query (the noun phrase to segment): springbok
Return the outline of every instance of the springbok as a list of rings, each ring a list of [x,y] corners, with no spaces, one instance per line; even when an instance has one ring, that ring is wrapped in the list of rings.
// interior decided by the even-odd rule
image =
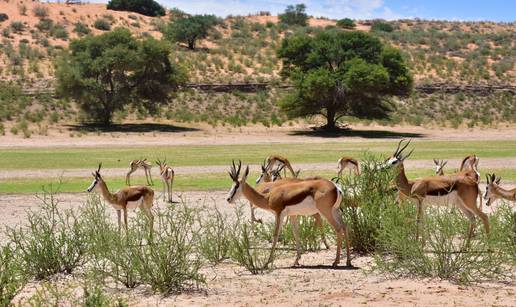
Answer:
[[[164,202],[167,194],[168,201],[170,203],[174,202],[173,201],[172,195],[172,190],[174,179],[175,173],[173,169],[167,164],[166,159],[163,161],[157,159],[156,164],[159,166],[160,170],[160,175],[163,182],[163,198]]]
[[[138,160],[132,160],[130,163],[130,169],[128,173],[126,175],[126,183],[129,187],[131,185],[130,182],[130,175],[140,168],[144,169],[147,183],[147,185],[153,185],[153,183],[151,175],[151,170],[150,172],[152,165],[147,161],[146,160],[148,159],[143,159]]]
[[[486,176],[487,180],[487,184],[485,193],[484,193],[483,197],[486,202],[486,206],[490,206],[495,200],[500,199],[504,199],[512,202],[516,202],[516,188],[510,189],[505,189],[500,186],[500,182],[501,178],[496,176],[495,174],[487,174]]]
[[[301,257],[301,250],[299,240],[299,227],[297,217],[299,215],[312,215],[318,213],[322,215],[331,224],[335,231],[337,236],[337,251],[335,260],[332,266],[337,266],[340,261],[340,257],[342,246],[342,238],[344,237],[346,242],[347,266],[351,266],[351,262],[349,250],[349,243],[347,235],[347,226],[342,219],[340,212],[340,204],[342,200],[342,195],[339,189],[333,182],[324,179],[320,179],[297,181],[279,184],[271,183],[270,191],[267,193],[262,193],[254,189],[246,182],[249,171],[249,167],[247,166],[241,179],[239,179],[241,167],[240,160],[236,166],[234,160],[229,173],[233,183],[227,198],[228,203],[234,203],[242,194],[246,198],[253,204],[258,207],[271,212],[275,215],[275,227],[272,245],[268,263],[272,262],[274,252],[285,217],[290,216],[296,241],[297,256],[294,265],[299,265],[299,261]]]
[[[280,167],[282,164],[288,168],[294,178],[296,177],[296,173],[293,169],[288,159],[284,157],[277,155],[271,155],[266,158],[267,171],[271,171],[277,163]],[[286,169],[285,171],[285,177],[286,175]]]
[[[444,174],[444,167],[447,163],[449,161],[433,159],[433,161],[435,165],[435,174],[441,176],[445,175]]]
[[[100,171],[102,164],[100,163],[98,168],[93,174],[94,179],[86,191],[90,192],[95,188],[99,189],[103,197],[117,212],[119,233],[121,228],[121,213],[123,210],[126,233],[128,229],[127,216],[127,210],[139,207],[149,219],[150,223],[150,234],[152,235],[154,217],[151,210],[153,205],[154,191],[150,188],[142,185],[125,187],[112,194],[109,190],[105,182],[101,176]]]
[[[475,171],[471,170],[464,171],[451,175],[427,177],[410,181],[406,177],[403,164],[404,160],[413,152],[413,150],[406,155],[402,154],[403,150],[410,144],[410,140],[400,149],[403,140],[401,140],[393,155],[386,161],[386,167],[396,166],[398,169],[398,174],[396,178],[396,184],[399,190],[400,195],[416,202],[417,208],[417,219],[416,239],[419,239],[419,234],[423,212],[423,201],[431,202],[438,202],[445,197],[447,202],[454,204],[470,220],[470,229],[468,235],[468,239],[472,236],[475,224],[476,215],[482,220],[487,234],[490,232],[488,216],[477,207],[476,201],[479,191],[478,185],[475,179],[477,175]]]
[[[344,169],[348,168],[350,172],[354,172],[355,175],[360,175],[360,166],[359,161],[353,158],[349,157],[341,157],[338,161],[338,170],[337,177],[341,177],[342,173]]]
[[[478,170],[479,159],[474,153],[473,155],[469,155],[464,158],[461,162],[460,169],[458,170],[462,171],[460,172],[470,170],[475,172],[476,174],[476,180],[478,184],[480,181],[480,174]]]

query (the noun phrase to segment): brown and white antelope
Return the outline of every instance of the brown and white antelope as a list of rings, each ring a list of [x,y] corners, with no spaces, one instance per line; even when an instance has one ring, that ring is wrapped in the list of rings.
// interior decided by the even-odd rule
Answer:
[[[278,163],[279,166],[284,165],[291,173],[294,178],[298,175],[296,173],[293,169],[288,159],[284,157],[277,155],[271,155],[266,158],[267,171],[271,171]],[[285,171],[285,177],[286,175],[286,169]]]
[[[121,227],[121,214],[123,211],[126,234],[128,229],[127,216],[127,210],[130,209],[140,208],[149,219],[150,223],[150,233],[152,234],[154,217],[151,210],[152,206],[153,206],[154,192],[151,188],[142,185],[125,187],[114,193],[110,192],[105,182],[100,174],[101,165],[100,163],[98,168],[93,174],[94,179],[86,191],[90,192],[95,188],[100,189],[100,192],[105,200],[112,205],[112,206],[117,212],[119,232]]]
[[[486,190],[483,196],[487,206],[490,206],[495,200],[500,199],[504,199],[512,202],[516,202],[516,188],[510,189],[505,189],[500,186],[500,182],[501,178],[496,176],[495,174],[486,174],[487,182]]]
[[[163,184],[163,201],[165,201],[166,197],[168,202],[171,203],[173,202],[173,196],[172,191],[175,173],[173,169],[167,164],[166,159],[163,161],[157,159],[156,164],[159,166],[160,170],[160,176],[162,180]]]
[[[151,175],[151,168],[152,166],[150,162],[146,161],[148,159],[142,159],[138,160],[132,160],[130,163],[130,169],[126,176],[126,184],[130,186],[130,175],[140,168],[144,169],[147,183],[147,185],[153,185],[153,183]]]
[[[441,176],[445,175],[444,174],[444,167],[447,163],[449,161],[433,159],[433,161],[435,165],[435,174]]]
[[[403,155],[403,150],[409,145],[410,141],[408,142],[400,149],[403,140],[401,140],[393,155],[386,161],[386,167],[396,166],[398,169],[398,174],[396,178],[396,182],[401,198],[407,198],[416,202],[417,208],[417,222],[416,239],[418,239],[423,215],[423,201],[431,202],[438,202],[445,196],[446,201],[458,207],[461,211],[470,221],[470,229],[468,235],[469,239],[473,233],[476,217],[477,216],[481,219],[485,227],[486,233],[490,232],[488,216],[477,207],[476,201],[479,191],[478,185],[475,179],[477,175],[475,171],[469,170],[453,174],[442,176],[435,176],[418,179],[410,181],[406,177],[403,164],[404,160],[413,152],[413,148],[407,155]]]
[[[342,218],[340,211],[340,206],[342,199],[342,195],[339,189],[333,182],[323,179],[306,180],[289,182],[280,184],[274,183],[269,183],[271,186],[268,193],[262,193],[254,189],[246,182],[249,171],[248,165],[240,179],[241,161],[236,166],[234,161],[229,173],[233,184],[226,199],[230,203],[234,203],[242,194],[246,198],[253,204],[258,207],[271,212],[275,215],[275,224],[274,235],[269,259],[268,263],[272,262],[274,252],[285,217],[290,216],[296,240],[297,255],[294,265],[299,265],[299,261],[301,257],[301,250],[299,240],[299,228],[297,216],[302,215],[306,216],[318,213],[322,215],[331,224],[335,231],[337,236],[337,251],[335,260],[333,266],[339,265],[343,237],[345,238],[346,244],[347,266],[351,266],[351,262],[349,250],[349,243],[347,235],[347,227]]]
[[[462,171],[460,172],[470,170],[475,172],[477,176],[476,179],[477,183],[480,183],[480,173],[478,170],[479,159],[474,153],[473,155],[469,155],[464,158],[461,162],[460,169],[458,170]]]
[[[360,166],[359,161],[353,158],[349,157],[341,157],[338,161],[338,172],[336,176],[341,177],[343,171],[347,168],[350,170],[350,176],[352,171],[356,175],[360,175]]]

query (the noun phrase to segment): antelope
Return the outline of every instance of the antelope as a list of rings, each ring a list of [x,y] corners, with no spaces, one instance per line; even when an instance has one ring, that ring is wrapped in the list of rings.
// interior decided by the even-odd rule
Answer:
[[[337,176],[340,177],[345,168],[348,168],[351,176],[351,172],[355,172],[355,175],[360,175],[360,166],[358,160],[355,159],[350,157],[341,157],[338,161],[338,171]]]
[[[268,193],[272,185],[273,182],[275,186],[278,186],[285,183],[302,181],[304,179],[294,178],[288,178],[282,179],[281,174],[284,165],[274,170],[269,174],[263,164],[262,167],[262,173],[259,178],[264,178],[259,182],[256,183],[262,183],[262,185],[258,187],[258,191],[262,193]],[[321,217],[320,214],[316,214],[312,215],[315,220],[316,227],[321,230],[321,238],[326,249],[329,249],[329,245],[325,237],[325,235]],[[254,207],[252,203],[250,203],[252,216],[254,213]],[[307,179],[322,179],[319,177],[313,177]],[[300,171],[299,169],[295,174],[299,175]]]
[[[342,248],[342,239],[344,236],[346,243],[346,252],[347,258],[346,265],[351,267],[351,262],[349,248],[349,243],[347,235],[347,226],[342,219],[339,209],[342,198],[342,194],[339,189],[333,182],[323,179],[316,179],[287,182],[283,182],[280,184],[270,183],[271,187],[268,193],[263,193],[256,190],[249,185],[246,180],[249,173],[248,165],[240,179],[241,161],[236,165],[234,160],[229,173],[233,183],[226,200],[231,204],[243,195],[254,205],[275,214],[275,224],[273,240],[270,255],[267,263],[271,263],[273,258],[274,252],[285,217],[290,216],[293,227],[296,244],[297,253],[294,265],[299,265],[301,254],[299,239],[299,227],[297,217],[299,215],[313,215],[317,213],[321,214],[332,225],[337,236],[337,251],[335,260],[332,266],[337,266],[340,261],[340,256]]]
[[[271,155],[266,158],[267,171],[271,171],[273,167],[277,164],[281,165],[282,164],[288,168],[291,173],[293,177],[296,177],[296,173],[293,169],[288,159],[284,157],[277,155]],[[286,169],[285,171],[285,177],[286,175]]]
[[[105,200],[112,205],[113,208],[117,211],[118,223],[118,230],[121,231],[121,212],[123,211],[126,234],[128,230],[127,215],[127,210],[139,207],[149,219],[150,223],[150,233],[152,236],[153,222],[154,218],[151,209],[153,205],[154,191],[150,188],[142,185],[125,187],[112,194],[109,190],[105,182],[101,176],[100,171],[102,164],[100,163],[98,168],[93,174],[94,179],[86,191],[90,192],[95,188],[100,189],[100,192]]]
[[[483,197],[486,202],[486,206],[490,206],[496,199],[504,199],[512,202],[516,202],[516,188],[510,189],[505,189],[499,186],[501,178],[494,175],[496,174],[487,174],[486,176],[487,180],[487,184],[485,193],[484,193]]]
[[[158,165],[160,169],[160,175],[163,182],[163,201],[165,201],[167,195],[168,200],[166,200],[170,203],[172,203],[173,202],[172,197],[172,190],[175,173],[173,169],[168,165],[167,164],[166,159],[162,161],[158,159],[157,158],[156,165]]]
[[[472,236],[475,224],[475,216],[477,216],[482,220],[487,234],[490,232],[488,216],[477,207],[476,200],[479,190],[478,185],[475,179],[477,175],[474,170],[463,171],[458,173],[444,176],[433,176],[409,181],[405,174],[403,163],[406,158],[410,156],[414,149],[406,155],[402,154],[403,150],[410,144],[410,140],[400,149],[403,140],[401,140],[393,155],[387,160],[386,165],[388,167],[396,166],[398,169],[398,174],[396,178],[396,184],[399,190],[400,195],[416,202],[417,208],[417,220],[416,240],[419,238],[419,233],[423,211],[423,200],[432,202],[446,197],[448,201],[458,207],[461,211],[470,221],[470,227],[468,235],[468,240]]]
[[[479,159],[476,155],[472,154],[474,155],[469,155],[464,158],[461,163],[460,169],[461,173],[462,171],[471,170],[475,172],[477,176],[476,179],[477,183],[481,182],[480,181],[480,174],[478,170]]]
[[[140,160],[132,160],[130,163],[130,169],[126,176],[126,183],[129,187],[131,185],[130,182],[130,175],[140,168],[144,168],[147,184],[148,185],[153,185],[151,174],[150,170],[152,165],[146,159]],[[150,178],[150,183],[149,181]]]
[[[445,165],[446,165],[448,161],[442,160],[433,159],[433,161],[435,165],[435,174],[441,176],[445,175],[444,174],[444,170],[443,170]]]

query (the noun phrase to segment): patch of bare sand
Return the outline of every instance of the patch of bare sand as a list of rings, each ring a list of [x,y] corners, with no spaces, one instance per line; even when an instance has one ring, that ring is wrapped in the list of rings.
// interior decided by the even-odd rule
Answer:
[[[329,250],[305,253],[301,260],[302,268],[291,268],[294,258],[294,251],[281,251],[276,262],[277,269],[266,275],[252,275],[234,263],[228,261],[213,267],[207,266],[202,270],[206,277],[207,284],[201,291],[189,292],[176,296],[164,297],[153,294],[148,287],[141,286],[133,290],[128,290],[122,287],[109,289],[110,293],[124,297],[131,306],[171,306],[208,305],[212,306],[243,305],[247,306],[262,305],[288,306],[297,305],[348,305],[397,306],[401,305],[438,306],[450,305],[469,306],[483,306],[487,305],[514,306],[515,284],[483,283],[477,286],[464,287],[445,281],[424,279],[418,280],[405,278],[390,280],[376,273],[366,273],[372,267],[372,258],[354,255],[353,264],[358,268],[354,270],[336,269],[330,267],[335,255],[334,246]],[[27,209],[37,210],[42,202],[35,197],[24,195],[5,195],[0,200],[2,215],[1,226],[14,226],[25,221]],[[189,206],[215,206],[224,212],[230,214],[234,207],[225,202],[226,191],[198,192],[194,191],[175,195],[176,200],[182,197]],[[89,196],[84,193],[77,194],[59,194],[60,206],[67,208],[78,208]],[[33,282],[26,286],[16,300],[23,300],[34,294],[40,284]],[[257,210],[258,216],[271,220],[271,214]],[[108,209],[115,221],[115,211]],[[157,201],[157,207],[165,206],[162,202]],[[0,237],[0,242],[5,242],[5,238]],[[248,215],[249,210],[243,212]]]
[[[65,170],[51,169],[42,169],[40,170],[6,170],[0,171],[0,180],[15,178],[44,178],[89,177],[92,169],[69,169]],[[190,174],[222,173],[227,171],[228,165],[209,165],[207,166],[184,166],[174,167],[175,175]],[[480,168],[499,169],[503,169],[516,168],[516,156],[509,158],[482,158],[480,164]],[[337,162],[325,162],[323,163],[297,163],[292,165],[296,169],[300,169],[304,172],[309,171],[324,171],[333,170],[336,174]],[[430,160],[407,160],[404,165],[409,169],[427,169],[434,168],[434,163]],[[102,170],[104,177],[123,177],[128,173],[128,168],[107,168]],[[445,172],[450,173],[455,171],[460,167],[461,159],[449,159]],[[250,164],[250,171],[260,172],[260,165]],[[156,179],[159,174],[158,169],[155,167],[150,169]],[[142,175],[144,171],[138,170],[133,176]]]
[[[151,131],[147,132],[117,132],[97,134],[90,133],[79,136],[77,134],[61,133],[56,129],[49,129],[48,136],[33,135],[28,139],[9,134],[4,136],[0,136],[0,148],[39,148],[62,147],[87,147],[120,146],[124,147],[139,146],[207,145],[246,144],[308,143],[336,142],[389,141],[393,139],[408,138],[427,140],[447,140],[454,141],[479,140],[516,140],[516,126],[511,126],[494,129],[483,129],[479,128],[467,129],[431,128],[404,126],[389,127],[373,125],[353,125],[351,131],[337,135],[322,135],[313,133],[308,125],[302,124],[295,126],[267,128],[259,126],[251,126],[234,129],[221,127],[213,128],[203,124],[200,126],[184,127],[197,129],[192,131],[172,132]]]

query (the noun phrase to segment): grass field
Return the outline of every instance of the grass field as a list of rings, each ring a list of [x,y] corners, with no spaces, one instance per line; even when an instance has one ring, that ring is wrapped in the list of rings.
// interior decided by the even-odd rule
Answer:
[[[287,156],[294,163],[309,163],[335,161],[344,155],[362,158],[365,152],[387,156],[395,149],[398,141],[386,141],[384,142],[342,142],[287,144],[233,145],[180,146],[158,147],[103,148],[44,149],[2,150],[0,154],[0,170],[47,169],[63,169],[92,168],[102,161],[103,167],[118,168],[126,168],[130,160],[145,157],[151,160],[166,157],[168,162],[175,166],[216,165],[226,165],[233,159],[240,159],[246,163],[261,163],[268,154],[279,154]],[[410,159],[427,159],[438,158],[442,159],[461,158],[467,155],[474,153],[483,158],[516,157],[516,141],[422,141],[414,140],[410,146],[416,149]]]
[[[31,194],[41,192],[44,188],[48,190],[51,185],[53,189],[59,188],[59,192],[85,192],[87,187],[91,182],[91,177],[86,177],[82,178],[75,177],[61,178],[49,178],[13,179],[0,181],[0,194],[12,193]],[[231,181],[226,173],[209,173],[192,175],[182,174],[177,174],[174,183],[173,190],[176,192],[194,190],[220,190],[229,189],[231,185]],[[516,169],[484,169],[482,174],[487,173],[495,173],[503,178],[504,182],[511,181],[516,181]],[[415,178],[433,175],[433,170],[429,169],[417,169],[413,170],[408,170],[407,175],[410,178]],[[125,178],[106,178],[106,182],[111,190],[117,190],[125,185]],[[311,176],[318,175],[330,179],[335,176],[335,171],[303,171],[301,176]],[[131,184],[145,184],[145,177],[131,177]],[[161,192],[162,190],[162,181],[154,179],[154,189]],[[253,184],[259,174],[256,172],[251,172],[249,176],[248,182]]]

